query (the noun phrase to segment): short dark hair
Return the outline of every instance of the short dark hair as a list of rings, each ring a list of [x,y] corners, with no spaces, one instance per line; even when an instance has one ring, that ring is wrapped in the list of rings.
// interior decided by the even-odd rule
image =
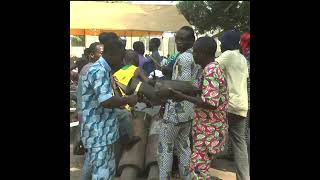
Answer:
[[[152,38],[150,41],[150,42],[155,44],[157,48],[159,48],[161,43],[160,39],[158,38]]]
[[[207,36],[206,37],[202,37],[198,38],[194,44],[194,46],[199,48],[203,55],[207,56],[208,57],[215,58],[216,48],[217,50],[217,44],[214,38]]]
[[[90,53],[90,52],[89,48],[85,48],[84,53],[84,55],[85,57],[89,55]]]
[[[137,53],[142,53],[144,50],[144,46],[143,42],[139,41],[137,41],[133,43],[133,47],[134,51],[139,52]]]
[[[76,62],[77,63],[75,63],[78,68],[78,69],[79,74],[80,72],[84,66],[88,63],[89,63],[88,59],[86,58],[78,58]]]
[[[194,33],[195,35],[193,28],[189,26],[184,26],[180,28],[180,30],[184,30],[189,32],[188,38],[193,39],[191,40],[195,40],[195,36]]]
[[[124,60],[125,58],[125,63],[132,63],[139,64],[139,57],[137,53],[138,52],[136,52],[132,50],[127,50],[125,53],[125,55]]]
[[[95,42],[91,44],[88,49],[89,49],[89,53],[93,53],[97,51],[97,46],[102,44],[98,42]]]
[[[114,39],[119,39],[118,35],[116,33],[112,32],[103,32],[99,34],[99,42],[103,44],[104,44],[108,41]]]
[[[104,45],[104,50],[103,55],[106,56],[110,56],[117,55],[121,52],[124,51],[124,47],[122,41],[119,39],[114,39],[107,41]]]

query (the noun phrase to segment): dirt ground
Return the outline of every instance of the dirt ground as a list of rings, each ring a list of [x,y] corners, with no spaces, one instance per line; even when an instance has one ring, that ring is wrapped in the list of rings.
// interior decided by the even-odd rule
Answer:
[[[235,169],[234,171],[233,165],[234,167],[233,162],[227,160],[217,159],[213,164],[213,168],[210,168],[209,173],[210,171],[210,174],[224,180],[236,180]],[[71,144],[70,147],[70,180],[80,180],[81,170],[83,162],[84,157],[82,156],[76,156],[72,154],[73,148]],[[145,179],[141,178],[139,179],[143,180]],[[118,179],[120,178],[116,178],[114,179]]]
[[[215,176],[221,179],[226,180],[236,180],[236,177],[233,162],[226,160],[219,159],[212,163],[212,168],[209,169],[210,175]],[[82,156],[77,156],[73,155],[73,147],[70,143],[70,180],[80,180],[81,170],[83,163],[84,157]],[[144,104],[139,104],[134,108],[137,110],[146,112],[152,116],[156,114],[159,110],[159,107],[153,108],[151,109],[147,108],[146,109]],[[77,138],[74,135],[78,133],[76,131],[72,131],[70,135],[70,142]],[[137,178],[137,180],[141,179],[142,180],[147,180],[142,178]],[[115,178],[115,180],[119,179],[121,178]]]

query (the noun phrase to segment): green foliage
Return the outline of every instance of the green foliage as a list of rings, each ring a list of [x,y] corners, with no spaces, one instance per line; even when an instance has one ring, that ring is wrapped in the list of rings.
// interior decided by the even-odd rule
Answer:
[[[236,29],[241,32],[250,31],[250,2],[248,1],[188,1],[181,1],[176,5],[180,12],[183,14],[190,24],[195,26],[197,31],[201,34],[207,31],[214,31],[218,29],[226,30],[231,29]]]

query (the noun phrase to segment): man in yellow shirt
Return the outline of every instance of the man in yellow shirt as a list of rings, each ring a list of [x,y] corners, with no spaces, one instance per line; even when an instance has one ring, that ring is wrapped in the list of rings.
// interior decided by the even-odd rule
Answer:
[[[216,60],[221,66],[225,74],[227,80],[229,95],[229,106],[227,110],[228,114],[227,116],[229,125],[229,136],[231,143],[236,165],[236,174],[237,180],[250,180],[249,169],[247,146],[245,138],[246,123],[246,119],[248,110],[248,103],[247,80],[249,77],[248,68],[246,60],[244,56],[239,52],[240,33],[233,30],[229,30],[224,33],[219,39],[221,43],[221,49],[222,53]]]

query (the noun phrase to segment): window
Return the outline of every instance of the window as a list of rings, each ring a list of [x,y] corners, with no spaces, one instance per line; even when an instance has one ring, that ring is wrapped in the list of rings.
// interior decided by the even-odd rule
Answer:
[[[160,40],[159,52],[160,51],[162,51],[163,42],[163,38],[159,38]]]
[[[150,39],[155,38],[161,39],[160,40],[160,45],[158,50],[161,51],[162,51],[162,45],[163,41],[162,37],[152,37],[152,35],[149,39],[149,37],[139,37],[139,41],[143,42],[145,46],[145,50],[148,51],[149,49],[149,43]]]
[[[84,35],[81,35],[77,36],[73,36],[71,42],[71,46],[74,47],[85,47],[85,37]]]
[[[145,50],[148,51],[149,49],[149,38],[147,37],[139,37],[139,41],[143,42],[144,46],[145,46]]]

